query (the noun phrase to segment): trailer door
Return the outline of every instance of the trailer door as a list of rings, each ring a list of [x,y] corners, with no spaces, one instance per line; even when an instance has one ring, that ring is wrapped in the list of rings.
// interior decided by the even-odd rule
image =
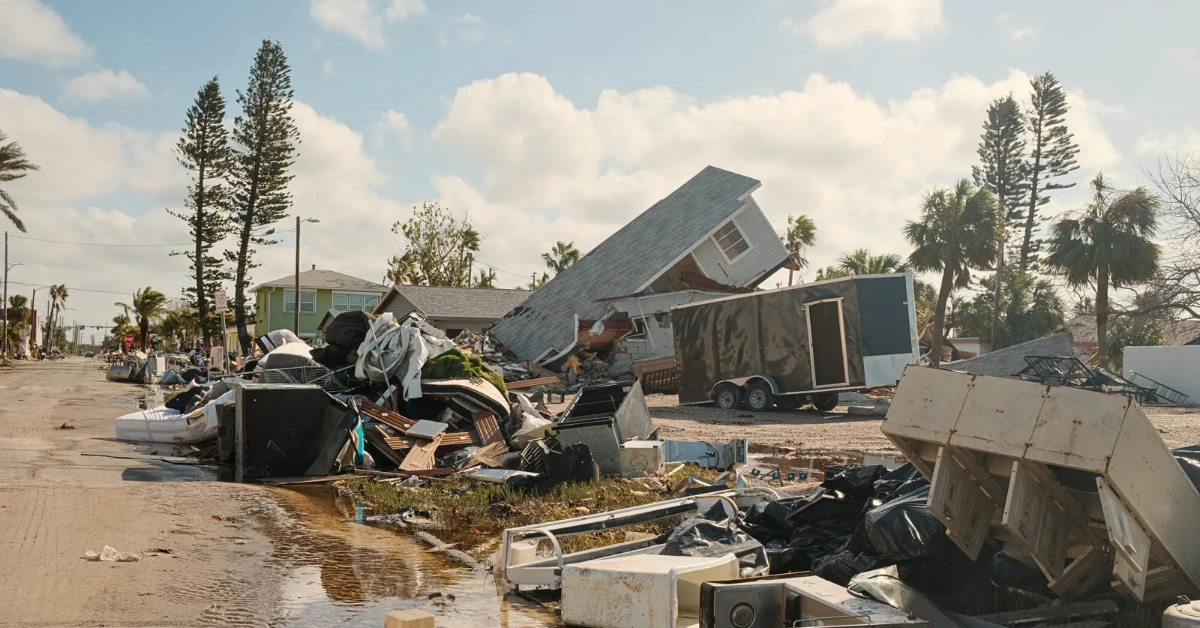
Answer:
[[[847,374],[848,370],[842,310],[842,299],[838,298],[807,304],[808,316],[808,330],[811,350],[810,357],[814,388],[829,386],[840,386],[848,384]]]

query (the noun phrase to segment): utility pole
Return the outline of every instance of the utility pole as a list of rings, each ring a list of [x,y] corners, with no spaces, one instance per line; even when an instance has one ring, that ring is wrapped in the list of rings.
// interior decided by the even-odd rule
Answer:
[[[296,240],[295,263],[295,280],[294,303],[294,333],[299,337],[300,300],[301,302],[300,291],[300,235],[301,219],[297,214],[296,219]]]
[[[4,267],[3,290],[3,300],[0,304],[0,307],[3,311],[3,336],[0,342],[0,356],[7,357],[8,353],[9,326],[8,313],[8,273],[9,269],[8,262],[8,232],[4,231]]]

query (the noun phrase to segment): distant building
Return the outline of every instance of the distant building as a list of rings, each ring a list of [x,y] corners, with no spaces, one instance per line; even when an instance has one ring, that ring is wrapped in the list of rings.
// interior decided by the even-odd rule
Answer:
[[[532,294],[529,290],[431,286],[398,284],[391,287],[375,309],[373,314],[378,315],[389,312],[399,319],[413,311],[419,312],[435,326],[452,337],[464,330],[480,333],[489,328],[510,311],[522,304]]]
[[[300,314],[299,333],[300,338],[312,338],[316,336],[322,316],[331,309],[371,311],[377,307],[381,298],[388,290],[387,286],[329,270],[317,269],[314,264],[311,270],[300,272],[299,310]],[[276,330],[293,328],[296,307],[295,276],[291,275],[263,283],[251,289],[256,298],[254,335],[258,336]]]

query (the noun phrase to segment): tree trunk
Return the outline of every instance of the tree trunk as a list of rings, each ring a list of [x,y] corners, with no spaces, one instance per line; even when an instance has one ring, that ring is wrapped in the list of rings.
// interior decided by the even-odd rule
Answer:
[[[1108,264],[1101,261],[1097,275],[1097,284],[1095,310],[1096,314],[1098,353],[1098,364],[1103,367],[1108,367],[1107,324],[1109,315],[1108,298],[1109,279]]]
[[[789,268],[788,282],[788,286],[792,286],[793,284],[793,270]]]
[[[949,295],[953,286],[953,272],[947,264],[943,271],[942,281],[934,316],[934,326],[929,355],[929,359],[932,366],[936,367],[940,364],[946,307]]]
[[[1038,130],[1034,140],[1034,163],[1030,172],[1031,176],[1030,183],[1030,201],[1027,213],[1024,236],[1020,254],[1020,269],[1023,273],[1029,269],[1031,250],[1032,234],[1035,224],[1035,218],[1038,201],[1038,182],[1040,171],[1040,164],[1042,153],[1042,126],[1039,120]]]
[[[205,164],[202,160],[198,165],[198,171],[196,195],[195,255],[194,266],[196,285],[196,300],[202,335],[202,347],[210,347],[210,326],[209,313],[207,307],[207,297],[205,293],[203,244],[205,231],[204,209],[205,191]]]
[[[144,318],[139,321],[139,328],[141,336],[141,347],[143,352],[148,352],[148,342],[149,320]]]

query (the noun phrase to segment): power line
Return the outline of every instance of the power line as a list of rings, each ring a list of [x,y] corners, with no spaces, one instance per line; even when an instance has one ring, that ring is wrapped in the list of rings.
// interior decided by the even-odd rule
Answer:
[[[68,286],[68,291],[74,291],[115,295],[124,296],[130,296],[133,292],[119,292],[103,290],[83,288]],[[41,284],[20,282],[9,280],[9,284],[41,288],[48,287],[52,284]],[[183,298],[177,296],[168,296],[168,298],[176,299]]]
[[[482,265],[495,270],[497,270],[525,280],[526,276],[509,271],[487,263],[481,260],[474,260]]]
[[[11,235],[13,238],[38,242],[86,246],[119,247],[159,247],[190,246],[193,242],[183,243],[159,243],[153,244],[131,243],[110,243],[88,242],[64,241],[36,238],[25,236],[15,235]]]

